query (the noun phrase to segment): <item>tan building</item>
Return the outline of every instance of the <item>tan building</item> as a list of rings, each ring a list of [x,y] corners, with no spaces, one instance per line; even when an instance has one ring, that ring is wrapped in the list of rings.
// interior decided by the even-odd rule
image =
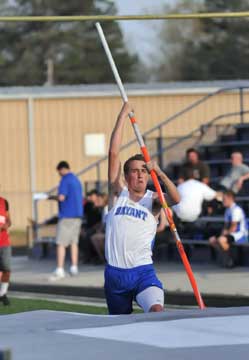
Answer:
[[[58,183],[59,179],[55,170],[56,164],[61,160],[67,160],[71,165],[73,171],[78,172],[107,154],[107,150],[110,134],[116,117],[121,105],[121,99],[114,85],[95,85],[91,86],[83,86],[16,88],[0,88],[0,144],[1,156],[0,193],[10,201],[14,229],[24,229],[27,224],[27,219],[32,217],[32,193],[48,191]],[[127,85],[130,101],[134,106],[137,118],[142,132],[147,131],[161,122],[200,100],[205,96],[227,86],[247,86],[248,82],[215,82],[211,83],[185,83],[167,84]],[[176,138],[187,134],[193,129],[222,114],[239,112],[242,100],[240,92],[236,89],[220,93],[205,99],[191,110],[181,114],[160,129],[163,138]],[[40,220],[56,212],[56,205],[45,201],[39,204]],[[83,182],[97,180],[96,167],[80,176]],[[125,143],[135,138],[128,120],[123,143]],[[227,123],[240,121],[241,117],[237,115],[232,115],[218,121]],[[123,157],[139,151],[137,143],[123,152]],[[99,167],[101,179],[106,181],[106,160]],[[249,94],[245,88],[243,99],[244,110],[249,109]],[[157,138],[161,134],[157,127],[153,132],[148,135],[148,139]],[[245,113],[243,120],[248,122],[248,117]]]

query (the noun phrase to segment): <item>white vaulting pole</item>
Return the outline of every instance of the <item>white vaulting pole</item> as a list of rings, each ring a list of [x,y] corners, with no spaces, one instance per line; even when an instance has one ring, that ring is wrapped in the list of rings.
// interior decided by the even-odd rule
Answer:
[[[116,66],[114,61],[110,50],[104,34],[101,26],[100,23],[96,23],[96,27],[103,46],[108,59],[110,65],[117,84],[122,98],[124,102],[128,102],[128,98],[119,74]]]
[[[196,298],[197,303],[201,309],[206,308],[200,293],[191,267],[187,257],[183,246],[174,222],[171,210],[168,206],[160,185],[156,172],[153,169],[150,173],[151,176],[159,197],[160,202],[168,220],[171,232],[173,236],[184,266],[188,276]],[[100,23],[96,23],[96,27],[103,46],[106,54],[114,76],[120,92],[122,98],[124,102],[128,102],[128,98],[126,93],[110,50],[101,26]],[[131,122],[143,155],[146,162],[150,162],[150,156],[147,149],[133,113],[130,113],[129,116]]]

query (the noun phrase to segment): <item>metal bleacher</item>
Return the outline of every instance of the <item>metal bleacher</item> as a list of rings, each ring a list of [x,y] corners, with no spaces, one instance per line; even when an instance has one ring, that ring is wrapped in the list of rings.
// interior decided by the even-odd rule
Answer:
[[[220,180],[226,173],[230,167],[230,157],[233,152],[238,151],[243,154],[245,164],[249,165],[249,124],[247,123],[235,125],[232,134],[219,136],[215,142],[210,144],[203,144],[198,147],[202,160],[209,165],[211,174],[211,186],[215,187]],[[201,216],[196,222],[196,232],[194,232],[190,238],[183,233],[182,239],[189,257],[194,257],[197,248],[201,247],[205,248],[209,247],[208,239],[204,236],[212,228],[218,232],[223,228],[223,214],[225,210],[221,205],[219,210],[210,216]],[[242,188],[236,196],[236,201],[244,210],[248,218],[248,225],[249,223],[249,181],[245,181]],[[243,265],[249,265],[249,243],[246,244],[234,245],[234,255],[238,264]],[[177,179],[181,163],[174,164],[171,164],[171,176],[175,179]],[[204,256],[206,261],[214,258],[214,253],[210,248],[210,257],[204,249]],[[197,256],[199,261],[203,260],[198,252]],[[172,249],[168,257],[172,257]]]

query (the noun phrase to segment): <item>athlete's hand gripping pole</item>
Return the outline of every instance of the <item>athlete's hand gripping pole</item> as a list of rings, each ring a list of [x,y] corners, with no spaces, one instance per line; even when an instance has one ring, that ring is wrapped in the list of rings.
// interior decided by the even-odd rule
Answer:
[[[151,176],[159,197],[160,202],[164,210],[173,236],[186,271],[188,276],[196,298],[198,304],[201,309],[204,309],[205,307],[202,297],[200,293],[191,267],[187,257],[183,246],[175,225],[172,217],[172,213],[168,206],[161,188],[156,172],[153,169],[150,173]],[[96,23],[96,27],[104,49],[110,65],[117,84],[122,98],[124,102],[128,102],[128,98],[123,85],[113,58],[104,34],[100,23]],[[133,113],[130,113],[129,116],[131,122],[137,139],[146,162],[150,162],[150,156],[146,147],[135,118]]]

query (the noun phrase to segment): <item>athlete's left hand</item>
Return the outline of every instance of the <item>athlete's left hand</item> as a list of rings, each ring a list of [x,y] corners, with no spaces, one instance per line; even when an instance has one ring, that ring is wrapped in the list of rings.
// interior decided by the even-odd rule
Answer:
[[[147,162],[146,165],[147,170],[150,172],[153,170],[156,172],[159,177],[163,172],[155,160],[150,160],[152,161]]]

